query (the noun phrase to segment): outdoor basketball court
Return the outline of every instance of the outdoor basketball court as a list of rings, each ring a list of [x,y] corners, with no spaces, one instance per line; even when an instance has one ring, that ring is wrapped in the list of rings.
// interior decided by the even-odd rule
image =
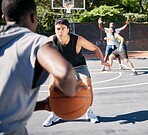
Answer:
[[[148,56],[144,57],[136,58],[130,58],[136,68],[138,72],[138,76],[131,76],[131,71],[125,66],[125,70],[119,70],[117,62],[114,60],[113,71],[109,72],[106,71],[102,72],[100,70],[101,66],[99,60],[96,58],[94,58],[90,55],[85,55],[87,59],[88,66],[92,77],[93,83],[94,98],[94,102],[92,108],[94,112],[99,119],[100,123],[93,124],[86,120],[84,115],[78,119],[70,121],[66,121],[62,119],[60,121],[49,127],[43,127],[42,125],[43,121],[50,115],[47,111],[42,111],[34,112],[31,118],[28,123],[27,127],[30,135],[77,135],[75,134],[84,135],[148,135]],[[41,87],[39,95],[38,100],[44,99],[47,95],[47,91],[48,79],[42,87]],[[121,62],[125,65],[124,61]]]
[[[118,69],[118,65],[116,61],[114,61],[113,70],[110,72],[105,71],[104,73],[100,71],[101,68],[100,61],[91,54],[85,54],[87,62],[92,78],[93,83],[94,100],[92,108],[94,112],[100,121],[99,123],[93,124],[85,119],[85,115],[78,119],[69,121],[66,121],[62,119],[53,125],[49,127],[43,127],[42,124],[47,118],[49,116],[49,112],[43,111],[34,112],[32,116],[27,125],[27,128],[30,134],[31,135],[148,135],[148,55],[141,56],[136,58],[130,57],[130,58],[138,72],[138,76],[131,76],[131,71],[127,68],[126,64],[122,61],[124,65],[125,70]],[[71,10],[75,9],[80,10],[85,10],[85,0],[63,0],[55,1],[57,0],[52,0],[52,9],[61,9],[65,10],[65,14],[73,25],[73,32],[75,32],[74,23],[74,19]],[[41,88],[39,93],[38,100],[41,100],[47,97],[48,91],[47,89],[49,80],[47,80]]]

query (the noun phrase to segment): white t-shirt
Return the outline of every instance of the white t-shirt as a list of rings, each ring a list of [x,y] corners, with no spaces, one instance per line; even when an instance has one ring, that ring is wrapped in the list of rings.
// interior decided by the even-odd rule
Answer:
[[[107,45],[114,45],[118,46],[119,44],[119,42],[113,38],[115,37],[110,33],[109,28],[105,28],[104,27],[107,38],[110,38],[114,40],[107,40]],[[119,33],[119,28],[117,28],[115,29],[116,33]]]

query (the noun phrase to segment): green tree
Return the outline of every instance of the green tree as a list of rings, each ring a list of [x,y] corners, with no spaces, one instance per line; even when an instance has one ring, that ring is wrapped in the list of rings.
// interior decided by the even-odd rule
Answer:
[[[96,6],[93,10],[89,11],[91,12],[87,11],[87,10],[82,13],[81,16],[77,16],[76,19],[77,22],[97,22],[97,21],[99,17],[103,17],[103,19],[105,22],[110,21],[124,21],[125,19],[124,17],[120,15],[122,13],[123,9],[118,7],[118,5],[112,6],[108,6],[104,5],[97,8]]]
[[[61,17],[63,10],[53,10],[51,4],[51,0],[35,0],[36,2],[37,7],[38,19],[38,32],[53,32],[54,26],[53,24],[56,18]]]
[[[75,18],[75,22],[96,22],[99,16],[102,16],[104,21],[122,21],[127,17],[131,18],[134,21],[147,21],[148,11],[148,0],[98,0],[85,0],[86,2],[86,10],[76,10],[72,11]],[[56,18],[60,17],[64,17],[64,13],[63,10],[53,10],[51,7],[51,0],[35,0],[37,5],[38,19],[38,32],[45,32],[54,31],[54,26],[53,24]],[[2,20],[0,16],[0,24],[2,24]],[[139,13],[146,13],[140,15]],[[0,15],[1,17],[1,13],[0,11]],[[1,3],[2,0],[0,0]]]
[[[120,8],[123,8],[124,12],[129,13],[127,12],[139,13],[143,13],[147,11],[148,9],[145,7],[148,7],[148,0],[98,0],[100,1],[96,0],[86,0],[86,10],[90,11],[91,10],[96,7],[98,7],[102,5],[105,5],[110,6],[119,5]]]

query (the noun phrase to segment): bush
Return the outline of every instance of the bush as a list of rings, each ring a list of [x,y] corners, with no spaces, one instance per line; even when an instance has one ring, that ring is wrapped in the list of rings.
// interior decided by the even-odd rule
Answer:
[[[87,11],[85,11],[81,14],[82,15],[75,18],[76,22],[97,22],[98,18],[100,17],[104,18],[102,19],[107,22],[108,21],[121,21],[125,18],[119,14],[121,14],[123,9],[122,8],[118,8],[118,5],[113,6],[109,6],[103,5],[105,6],[100,6],[99,8],[97,7],[95,8],[89,12]]]
[[[148,15],[146,14],[141,14],[135,13],[137,14],[133,13],[128,13],[124,14],[125,17],[130,19],[131,22],[148,22]]]
[[[148,22],[148,15],[146,14],[130,13],[123,13],[123,9],[122,8],[118,8],[118,5],[112,6],[108,6],[104,5],[104,6],[97,7],[92,10],[89,12],[85,10],[85,11],[80,14],[82,15],[78,15],[79,13],[75,15],[75,22],[97,22],[98,18],[101,17],[103,18],[103,21],[108,22],[124,22],[127,18],[131,20],[131,22]]]
[[[74,18],[74,22],[78,23],[85,22],[97,22],[99,17],[102,17],[102,20],[105,22],[124,22],[128,17],[131,21],[132,22],[148,22],[148,15],[146,14],[124,13],[124,10],[117,5],[113,6],[109,6],[103,5],[99,7],[95,7],[94,9],[90,11],[84,10],[72,10],[72,11]],[[38,6],[37,10],[40,15],[39,17],[39,21],[38,32],[54,32],[54,24],[53,24],[56,18],[63,17],[64,17],[63,10],[52,10],[52,12],[49,10],[48,10],[45,8]],[[72,17],[70,14],[67,18],[68,18],[69,20],[73,18]]]

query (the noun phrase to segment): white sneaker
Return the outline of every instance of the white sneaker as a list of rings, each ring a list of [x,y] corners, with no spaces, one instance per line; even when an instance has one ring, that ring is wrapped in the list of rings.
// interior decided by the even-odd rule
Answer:
[[[124,70],[124,67],[121,65],[119,65],[119,69],[122,70]]]
[[[139,74],[135,71],[132,71],[134,72],[130,75],[135,76]]]
[[[45,127],[51,126],[53,123],[59,121],[60,118],[53,112],[51,112],[49,117],[44,121],[42,125]]]
[[[105,67],[103,67],[99,70],[101,71],[105,71]]]
[[[88,109],[87,113],[86,114],[86,119],[88,119],[92,122],[90,123],[96,123],[100,121],[98,119],[92,111],[93,110]]]

